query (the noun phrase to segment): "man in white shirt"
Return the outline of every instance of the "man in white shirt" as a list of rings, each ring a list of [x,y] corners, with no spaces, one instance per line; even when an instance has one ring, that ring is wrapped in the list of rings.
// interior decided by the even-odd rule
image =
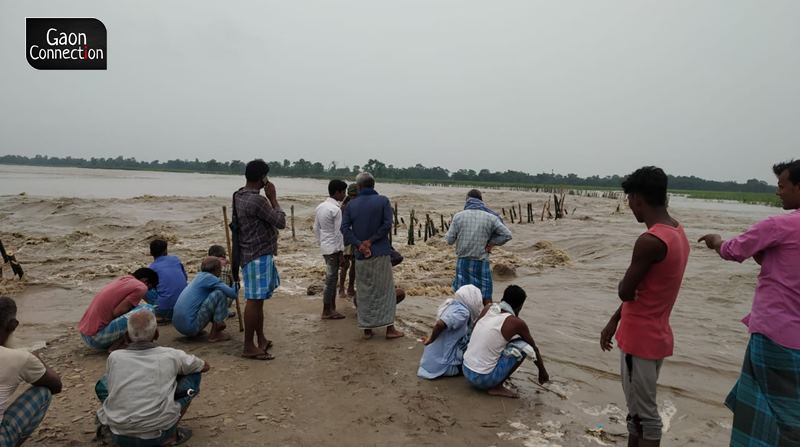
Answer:
[[[340,203],[345,197],[347,189],[347,185],[343,180],[330,180],[328,187],[329,197],[316,208],[315,217],[313,228],[315,237],[318,242],[326,264],[326,273],[325,286],[323,294],[323,306],[322,319],[342,319],[346,317],[337,312],[335,302],[338,273],[343,254],[344,244],[341,229],[342,215]]]
[[[27,351],[19,349],[11,349],[6,346],[19,323],[16,318],[17,310],[14,300],[7,297],[0,297],[0,420],[0,447],[13,447],[21,445],[28,439],[42,421],[52,399],[52,395],[60,393],[62,386],[60,378],[57,373],[45,365],[38,357]],[[11,403],[8,401],[22,382],[30,383],[32,387],[25,391]]]
[[[191,437],[192,431],[177,425],[199,390],[200,374],[209,370],[209,365],[201,359],[177,349],[157,346],[154,341],[158,336],[156,320],[152,312],[145,310],[133,314],[128,320],[127,338],[131,341],[127,348],[114,351],[108,357],[106,374],[97,384],[95,388],[98,397],[103,403],[97,414],[97,420],[101,426],[97,431],[100,436],[105,425],[111,430],[112,445],[162,446],[183,443]]]

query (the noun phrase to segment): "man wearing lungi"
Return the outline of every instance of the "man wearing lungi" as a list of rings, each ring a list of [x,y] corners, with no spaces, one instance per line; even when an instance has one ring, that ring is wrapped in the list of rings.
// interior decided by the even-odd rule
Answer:
[[[445,238],[449,245],[456,244],[456,250],[457,260],[455,277],[452,286],[454,292],[464,285],[471,284],[481,289],[484,304],[492,302],[493,284],[489,256],[493,247],[502,245],[512,239],[511,231],[505,225],[498,214],[485,206],[480,190],[474,189],[468,192],[464,210],[456,214],[453,219]]]
[[[244,347],[242,356],[249,359],[268,360],[275,358],[267,352],[272,343],[264,335],[263,302],[270,298],[281,282],[273,258],[277,252],[278,230],[286,228],[286,218],[277,201],[275,186],[267,178],[269,168],[266,162],[257,158],[246,165],[246,185],[235,193],[233,198],[235,244],[238,249],[238,263],[241,267],[244,284],[245,297],[244,324],[245,334]],[[263,187],[266,197],[259,194]]]
[[[388,236],[391,229],[393,216],[389,199],[377,193],[374,188],[375,180],[370,173],[362,173],[357,176],[358,196],[353,199],[344,210],[341,227],[345,242],[353,245],[356,265],[356,287],[358,295],[357,315],[359,328],[363,329],[365,339],[372,338],[374,329],[386,327],[386,339],[404,337],[403,333],[394,328],[396,297],[390,257],[391,250]]]
[[[710,248],[716,250],[722,259],[740,262],[752,257],[761,267],[750,314],[742,320],[751,335],[740,376],[724,403],[734,414],[730,446],[800,446],[800,160],[774,165],[773,170],[778,179],[777,193],[784,209],[794,212],[770,217],[755,224],[742,234],[725,242],[719,234],[708,234],[699,239]]]

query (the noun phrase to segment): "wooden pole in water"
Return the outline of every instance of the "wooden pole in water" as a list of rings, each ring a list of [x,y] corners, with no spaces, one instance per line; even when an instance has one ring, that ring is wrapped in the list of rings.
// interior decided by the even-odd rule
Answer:
[[[414,210],[412,209],[410,213],[410,218],[408,228],[408,239],[407,244],[410,245],[414,245]]]
[[[292,239],[296,241],[295,227],[294,208],[294,204],[290,206],[291,217],[291,221]]]
[[[521,208],[521,202],[519,202],[518,205],[519,213],[518,218],[519,216],[518,223],[522,223],[521,215],[522,217]]]
[[[223,213],[223,219],[226,237],[227,246],[228,252],[227,252],[229,257],[232,256],[232,246],[231,239],[230,230],[228,222],[227,211],[225,206],[222,207]],[[244,331],[242,316],[238,294],[239,291],[237,286],[237,295],[235,299],[237,316],[239,327],[239,331],[242,332]]]
[[[440,215],[440,227],[442,232],[444,232],[446,231],[445,228],[444,216],[442,215]]]

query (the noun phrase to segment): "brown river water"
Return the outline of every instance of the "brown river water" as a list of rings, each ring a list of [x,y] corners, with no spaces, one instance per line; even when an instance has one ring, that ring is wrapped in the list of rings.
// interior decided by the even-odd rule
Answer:
[[[22,323],[17,340],[20,345],[38,345],[72,329],[96,290],[112,278],[149,263],[148,241],[158,236],[170,241],[170,253],[183,258],[191,277],[209,244],[225,244],[221,209],[244,180],[235,176],[8,166],[0,165],[0,238],[22,264],[27,274],[25,281],[9,280],[8,268],[0,288],[18,301]],[[515,382],[523,391],[548,393],[553,399],[544,410],[531,405],[529,417],[511,422],[511,429],[498,434],[500,439],[530,446],[613,445],[624,428],[624,403],[618,379],[618,352],[604,353],[599,348],[598,334],[618,305],[616,286],[628,264],[634,240],[644,229],[624,206],[619,200],[566,195],[569,216],[559,221],[539,218],[549,194],[510,190],[488,190],[483,193],[488,205],[499,211],[517,203],[533,202],[535,222],[510,225],[515,239],[492,255],[493,264],[503,264],[516,273],[494,279],[497,296],[511,282],[522,286],[530,297],[521,315],[528,323],[548,365],[552,381],[545,390],[526,379],[536,377],[533,365],[523,365]],[[659,402],[666,428],[665,445],[727,446],[731,417],[721,402],[737,378],[748,336],[740,321],[750,307],[759,266],[751,261],[740,264],[726,262],[694,242],[683,286],[671,319],[675,340],[675,355],[665,361],[660,381]],[[313,209],[326,195],[326,181],[289,178],[273,178],[283,209],[295,208],[295,242],[290,230],[282,231],[277,262],[282,278],[280,293],[306,299],[307,286],[320,283],[325,271],[311,232]],[[428,331],[438,304],[449,292],[455,261],[453,250],[437,236],[409,247],[406,243],[407,229],[401,224],[394,242],[406,259],[395,271],[396,282],[409,292],[409,297],[398,309],[399,323],[410,330]],[[782,212],[776,208],[671,197],[671,214],[682,222],[691,241],[712,230],[729,238],[765,216]],[[429,213],[438,226],[440,214],[447,218],[462,208],[465,188],[382,184],[378,178],[377,190],[399,205],[399,213],[406,221],[412,207],[418,216]],[[602,427],[607,435],[594,437],[585,427]]]

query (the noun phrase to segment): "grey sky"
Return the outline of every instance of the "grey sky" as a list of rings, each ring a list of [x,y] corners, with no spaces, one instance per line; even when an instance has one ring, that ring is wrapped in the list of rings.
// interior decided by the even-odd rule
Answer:
[[[179,158],[231,160],[301,158],[352,165],[374,158],[400,166],[419,163],[446,167],[591,175],[624,174],[644,164],[658,164],[670,173],[740,181],[754,177],[773,182],[769,167],[774,161],[797,157],[800,140],[800,51],[800,2],[785,0],[562,1],[324,0],[198,2],[194,1],[45,1],[1,0],[0,11],[0,154],[99,156],[133,156],[143,160]],[[108,71],[37,71],[26,64],[25,53],[25,17],[97,17],[108,29]]]

